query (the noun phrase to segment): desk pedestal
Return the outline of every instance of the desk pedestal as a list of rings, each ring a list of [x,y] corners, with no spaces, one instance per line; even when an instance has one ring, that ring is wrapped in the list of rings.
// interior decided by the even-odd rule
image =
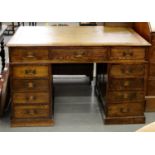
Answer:
[[[145,123],[144,110],[144,102],[145,104],[144,98],[145,80],[145,76],[141,76],[145,74],[145,64],[141,63],[142,64],[122,64],[118,63],[120,64],[108,64],[108,67],[103,64],[98,64],[97,67],[96,88],[96,93],[100,101],[100,106],[102,114],[104,121],[105,124],[130,124],[141,123]],[[127,71],[130,70],[129,72]]]

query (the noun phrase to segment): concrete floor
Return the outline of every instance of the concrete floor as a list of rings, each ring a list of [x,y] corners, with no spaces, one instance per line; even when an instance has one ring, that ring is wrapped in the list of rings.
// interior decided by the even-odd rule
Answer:
[[[109,132],[122,132],[135,131],[145,125],[144,124],[128,125],[104,125],[103,122],[98,104],[98,100],[94,94],[94,81],[91,86],[88,83],[88,79],[84,76],[60,76],[54,78],[55,98],[55,113],[54,117],[56,124],[52,127],[27,127],[11,128],[10,125],[10,111],[8,111],[5,115],[0,121],[0,132],[28,132],[32,131],[37,132],[57,132],[61,131],[68,132],[72,132],[76,131],[83,132],[81,131],[94,132],[104,132],[102,131]],[[145,114],[146,118],[146,124],[150,123],[154,121],[155,121],[155,113],[147,113]],[[6,49],[6,58],[8,62],[8,60],[7,47]],[[10,37],[5,37],[6,42],[8,41]]]

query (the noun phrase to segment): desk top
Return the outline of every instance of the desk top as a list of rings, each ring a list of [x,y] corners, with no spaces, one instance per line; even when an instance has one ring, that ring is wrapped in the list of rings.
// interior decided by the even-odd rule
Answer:
[[[51,26],[39,26],[33,27],[23,26],[25,27],[20,27],[12,38],[8,43],[7,46],[11,47],[20,46],[149,46],[150,44],[131,28],[115,27],[93,26],[63,26],[59,27]]]

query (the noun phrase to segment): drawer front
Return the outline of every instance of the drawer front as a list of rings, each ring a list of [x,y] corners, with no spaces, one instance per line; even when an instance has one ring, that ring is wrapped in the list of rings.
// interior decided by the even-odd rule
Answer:
[[[17,66],[12,66],[12,74],[13,78],[43,78],[47,77],[46,78],[50,75],[49,72],[49,67],[45,65],[46,66],[42,65],[39,66],[35,65],[21,65],[19,66],[15,65]]]
[[[26,104],[33,103],[35,104],[48,103],[50,102],[50,98],[49,93],[13,93],[13,103],[16,104]]]
[[[113,64],[115,65],[111,65],[110,70],[110,75],[113,77],[143,77],[145,74],[145,65],[140,64],[136,65],[122,64]]]
[[[144,102],[143,104],[137,103],[128,103],[124,104],[114,104],[107,107],[106,115],[110,117],[116,117],[131,116],[140,116],[144,115]]]
[[[22,91],[26,92],[33,91],[47,91],[49,90],[49,86],[50,86],[49,80],[36,79],[34,80],[31,79],[27,80],[28,79],[24,80],[26,79],[21,80],[23,79],[20,79],[16,80],[18,79],[13,79],[12,82],[12,87],[13,91],[18,92],[22,92]]]
[[[144,101],[144,93],[143,91],[137,92],[139,91],[132,91],[134,92],[130,91],[115,91],[113,92],[108,92],[108,102],[114,103],[118,103],[131,102],[139,102]]]
[[[27,48],[23,47],[25,48],[12,48],[10,52],[10,58],[11,62],[28,62],[26,61],[33,62],[37,61],[40,62],[42,60],[48,60],[48,49],[41,47],[43,48]]]
[[[145,48],[135,47],[136,48],[121,47],[113,47],[112,49],[111,47],[110,58],[110,59],[115,60],[121,60],[119,59],[126,60],[145,60]]]
[[[109,90],[144,90],[144,79],[140,78],[142,79],[116,79],[112,78],[111,80],[110,78],[109,86]]]
[[[49,57],[51,61],[58,61],[58,60],[63,63],[64,62],[90,62],[107,60],[107,56],[108,48],[102,47],[96,47],[98,48],[91,47],[87,48],[83,49],[85,48],[81,48],[75,47],[77,48],[68,48],[66,49],[62,48],[58,48],[50,49],[49,53]]]
[[[25,119],[28,118],[45,118],[49,117],[50,113],[49,106],[47,105],[43,105],[41,106],[15,106],[14,109],[13,114],[14,112],[13,116],[14,114],[14,118],[24,119],[25,117]]]

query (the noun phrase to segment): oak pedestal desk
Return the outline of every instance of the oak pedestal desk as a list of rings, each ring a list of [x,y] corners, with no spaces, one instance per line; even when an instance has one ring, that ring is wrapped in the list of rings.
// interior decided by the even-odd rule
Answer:
[[[11,124],[13,127],[22,126],[48,126],[54,123],[52,116],[53,112],[52,94],[52,64],[68,63],[96,63],[99,65],[103,65],[103,69],[97,70],[97,78],[96,87],[97,93],[102,102],[104,110],[104,123],[109,124],[145,123],[144,110],[144,103],[146,79],[147,52],[149,43],[133,30],[129,28],[96,26],[81,27],[77,26],[59,27],[38,27],[20,27],[7,45],[9,48],[11,79],[12,109]],[[107,82],[105,83],[103,74],[107,73]]]

